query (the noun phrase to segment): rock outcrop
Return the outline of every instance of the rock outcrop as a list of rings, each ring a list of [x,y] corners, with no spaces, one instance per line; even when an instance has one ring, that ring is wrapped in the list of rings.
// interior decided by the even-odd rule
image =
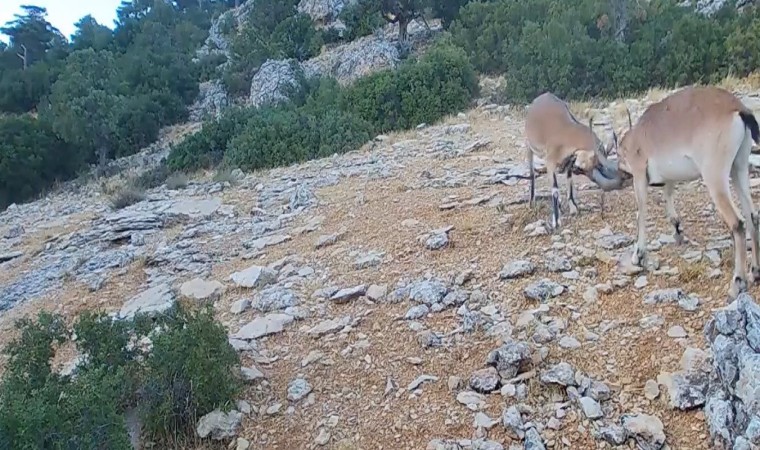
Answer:
[[[223,109],[229,105],[229,99],[226,90],[221,81],[215,80],[204,82],[199,85],[199,94],[194,104],[189,107],[189,116],[191,121],[202,121],[207,115],[217,119],[221,114]]]
[[[760,307],[748,294],[743,293],[731,305],[716,312],[706,324],[704,328],[705,335],[712,347],[713,357],[712,370],[709,380],[705,413],[714,448],[721,450],[734,449],[751,449],[760,444]]]
[[[251,85],[249,102],[252,106],[257,107],[279,102],[287,99],[287,89],[297,87],[296,71],[298,66],[295,60],[289,59],[287,60],[269,60],[265,62],[254,76]]]

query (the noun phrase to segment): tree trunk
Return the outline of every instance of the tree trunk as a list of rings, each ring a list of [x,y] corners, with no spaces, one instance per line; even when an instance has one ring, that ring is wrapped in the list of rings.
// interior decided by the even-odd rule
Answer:
[[[617,42],[624,42],[629,19],[629,14],[628,5],[626,0],[611,0],[613,17],[614,37]]]
[[[408,29],[409,21],[407,15],[400,15],[398,19],[399,31],[399,43],[406,43],[408,39]]]
[[[104,174],[107,162],[108,150],[105,145],[100,145],[98,149],[98,171],[100,175]]]
[[[23,70],[26,71],[28,66],[27,59],[28,54],[27,49],[22,43],[21,46],[23,53],[17,53],[17,56],[22,60],[23,64]]]

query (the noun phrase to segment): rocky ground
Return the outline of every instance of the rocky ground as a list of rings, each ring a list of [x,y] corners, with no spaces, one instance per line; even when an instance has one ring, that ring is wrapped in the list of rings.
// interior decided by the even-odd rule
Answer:
[[[711,449],[704,405],[711,371],[725,361],[705,353],[713,340],[726,348],[760,350],[758,318],[750,300],[742,309],[712,320],[713,310],[725,306],[732,259],[729,235],[700,182],[680,186],[675,198],[688,242],[675,245],[660,190],[650,193],[650,271],[630,276],[619,271],[616,259],[628,253],[635,233],[635,205],[631,190],[605,194],[605,211],[600,210],[601,194],[584,178],[576,178],[581,214],[563,217],[563,228],[554,234],[545,231],[550,209],[544,198],[533,211],[524,202],[528,191],[523,160],[523,113],[506,107],[484,104],[475,109],[404,134],[379,137],[357,152],[280,169],[239,176],[235,182],[216,182],[206,174],[179,190],[154,189],[146,200],[115,213],[97,186],[61,191],[33,203],[11,207],[0,215],[0,281],[0,346],[13,337],[12,320],[45,308],[73,319],[81,310],[102,308],[123,318],[139,310],[162,310],[180,298],[213,303],[241,355],[249,385],[232,416],[208,418],[199,431],[219,438],[229,434],[213,427],[224,421],[241,422],[221,446],[242,449],[512,449],[572,448]],[[619,103],[591,110],[578,105],[580,115],[594,114],[600,137],[608,139],[611,125],[621,132],[626,120]],[[744,393],[712,380],[708,416]],[[657,93],[647,99],[626,102],[636,118]],[[742,337],[725,324],[745,323],[748,337]],[[539,194],[548,193],[547,179],[538,178]],[[711,341],[707,343],[703,329],[712,319]],[[63,366],[75,356],[67,353],[56,357]],[[744,390],[760,384],[744,375]],[[760,365],[738,364],[737,373]],[[731,423],[721,428],[733,439]]]

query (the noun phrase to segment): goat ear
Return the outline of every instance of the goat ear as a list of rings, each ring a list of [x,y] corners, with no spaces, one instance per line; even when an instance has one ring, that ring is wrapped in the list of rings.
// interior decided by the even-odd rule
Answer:
[[[626,109],[627,117],[628,119],[629,129],[632,128],[632,123],[630,111],[627,106]]]

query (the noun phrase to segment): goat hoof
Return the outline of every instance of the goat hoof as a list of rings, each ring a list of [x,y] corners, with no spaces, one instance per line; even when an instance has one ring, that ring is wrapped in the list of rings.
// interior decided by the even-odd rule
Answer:
[[[747,284],[746,280],[739,276],[735,276],[732,285],[729,290],[728,294],[731,299],[735,299],[742,293],[747,291]]]
[[[570,215],[578,215],[579,213],[579,208],[571,203],[570,202],[568,209],[569,210],[568,213]]]
[[[683,245],[685,242],[685,238],[684,240],[683,234],[679,233],[675,233],[674,236],[675,241],[676,245]]]
[[[752,280],[753,284],[760,284],[760,267],[752,266],[754,267],[751,267]]]

